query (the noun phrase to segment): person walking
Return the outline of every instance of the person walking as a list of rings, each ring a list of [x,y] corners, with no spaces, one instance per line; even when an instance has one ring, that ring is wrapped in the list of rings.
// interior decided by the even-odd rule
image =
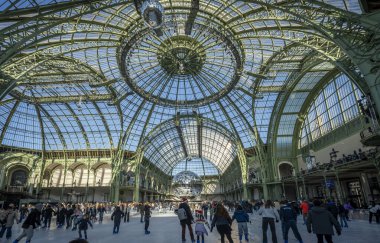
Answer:
[[[102,223],[103,221],[104,215],[106,211],[106,209],[104,205],[102,203],[100,206],[99,204],[98,210],[97,210],[99,214],[99,223]]]
[[[232,220],[224,206],[221,204],[217,204],[215,209],[215,213],[212,220],[211,227],[210,231],[212,232],[213,229],[216,225],[217,230],[221,237],[221,243],[225,243],[225,238],[226,236],[229,242],[229,243],[233,243],[233,241],[231,235],[231,228]]]
[[[372,202],[370,207],[369,205],[369,221],[370,225],[372,223],[372,219],[375,214],[376,222],[378,225],[380,222],[379,223],[380,212],[380,206],[379,204],[375,204],[375,202]]]
[[[22,225],[23,230],[22,234],[17,237],[13,242],[13,243],[17,243],[23,238],[26,236],[26,243],[30,243],[31,240],[33,236],[34,230],[37,226],[41,224],[40,221],[41,212],[42,208],[42,204],[38,204],[34,206],[32,206],[31,212],[30,212]]]
[[[269,225],[271,230],[272,236],[272,241],[273,243],[277,243],[277,239],[275,227],[275,221],[278,222],[280,217],[279,214],[276,209],[275,209],[271,200],[267,200],[264,205],[264,206],[259,209],[258,214],[263,216],[262,217],[262,223],[263,239],[263,243],[267,243],[268,242],[267,237],[268,223]]]
[[[140,214],[140,222],[143,223],[144,221],[143,222],[144,218],[144,206],[142,202],[141,202],[138,207]]]
[[[12,236],[12,228],[14,224],[15,220],[18,224],[19,217],[18,214],[15,210],[14,204],[12,203],[7,206],[5,211],[4,214],[4,223],[2,226],[0,233],[0,238],[2,238],[6,230],[6,238],[7,240],[11,238]]]
[[[209,207],[207,202],[204,202],[202,206],[203,214],[204,217],[207,221],[208,215],[208,211]]]
[[[280,209],[280,217],[282,224],[283,235],[284,243],[288,243],[288,233],[290,228],[292,229],[293,233],[297,240],[301,243],[303,243],[303,241],[298,230],[297,225],[297,213],[292,205],[286,200],[281,204],[283,205]]]
[[[303,223],[305,226],[307,217],[309,210],[309,204],[307,200],[303,200],[303,201],[300,206],[301,211],[303,218]]]
[[[126,223],[127,211],[127,204],[126,203],[122,203],[121,206],[121,210],[123,213],[123,218],[122,218],[124,222],[125,223]]]
[[[25,204],[23,204],[20,209],[20,217],[19,222],[21,223],[26,217],[29,212],[27,206],[26,208]]]
[[[347,221],[351,221],[352,219],[353,212],[353,208],[350,202],[348,201],[344,203],[345,213],[346,211],[346,217]]]
[[[130,220],[130,214],[132,207],[132,203],[127,203],[127,209],[126,207],[127,213],[126,218],[128,219],[125,221],[129,222]]]
[[[339,201],[337,206],[338,208],[338,213],[340,221],[340,226],[343,227],[348,227],[347,221],[346,218],[346,212],[344,207]]]
[[[74,207],[75,209],[74,205],[69,205],[69,204],[67,205],[66,216],[65,214],[66,220],[66,229],[70,228],[72,223],[72,216],[74,213]]]
[[[114,221],[113,234],[118,234],[119,232],[119,230],[122,217],[123,219],[124,214],[121,210],[120,206],[116,206],[115,210],[112,214],[110,219]]]
[[[74,210],[74,214],[72,216],[72,231],[75,231],[77,228],[77,222],[82,218],[83,214],[82,209],[81,211],[80,205],[76,205]]]
[[[248,213],[244,211],[242,205],[238,205],[233,215],[232,220],[233,222],[236,218],[236,220],[238,224],[239,239],[240,243],[242,242],[243,234],[246,242],[249,242],[248,232],[248,228],[247,224],[250,220]]]
[[[7,220],[7,212],[4,208],[0,207],[0,221],[1,231],[6,230],[6,227],[5,227]]]
[[[65,222],[65,217],[67,213],[67,210],[64,204],[59,204],[57,215],[57,228],[60,228],[64,226]]]
[[[333,215],[336,220],[338,220],[338,214],[339,214],[338,210],[339,212],[338,208],[333,201],[329,199],[328,201],[327,199],[326,208],[332,215]]]
[[[90,216],[90,220],[92,223],[96,221],[97,221],[97,216],[96,218],[97,212],[97,210],[95,206],[91,206],[89,209],[89,212],[88,212]]]
[[[182,235],[181,233],[182,238],[182,242],[186,242],[186,236],[185,238],[186,232],[186,225],[188,228],[191,240],[193,243],[195,242],[195,238],[193,233],[192,224],[194,220],[191,210],[188,204],[187,198],[182,198],[182,203],[180,203],[178,208],[176,212],[177,212],[178,216],[179,217],[182,230]]]
[[[87,241],[87,233],[88,225],[90,225],[92,229],[94,227],[89,219],[89,215],[88,214],[84,214],[82,218],[75,224],[79,226],[78,227],[79,239],[82,239],[82,230],[84,233],[85,238]]]
[[[323,243],[323,238],[325,238],[328,243],[333,243],[332,238],[334,234],[333,226],[335,226],[338,235],[341,235],[341,228],[339,224],[332,214],[328,210],[322,206],[322,202],[319,200],[314,200],[314,206],[309,213],[307,220],[307,229],[310,234],[313,230],[313,233],[317,235],[318,243]]]
[[[151,212],[151,208],[149,204],[150,203],[146,203],[144,207],[144,218],[145,224],[144,228],[145,230],[145,234],[150,234],[149,228],[150,222]]]
[[[51,221],[53,214],[54,210],[52,209],[51,205],[48,204],[45,209],[43,215],[44,213],[44,224],[43,228],[50,228]]]
[[[216,207],[216,203],[214,202],[212,202],[210,206],[210,210],[209,208],[210,214],[210,221],[214,220],[213,219],[213,215],[215,214]]]

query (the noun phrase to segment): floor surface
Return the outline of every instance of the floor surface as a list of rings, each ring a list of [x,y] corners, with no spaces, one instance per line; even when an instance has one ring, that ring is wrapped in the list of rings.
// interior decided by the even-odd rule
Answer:
[[[112,223],[109,219],[109,215],[105,216],[105,221],[101,224],[95,223],[94,228],[88,230],[88,241],[91,243],[117,243],[121,242],[136,243],[181,243],[181,230],[178,219],[172,211],[165,214],[153,213],[153,217],[151,218],[150,235],[145,235],[143,230],[144,224],[139,222],[139,217],[136,215],[132,217],[130,223],[122,223],[119,234],[115,235],[112,234]],[[344,228],[341,236],[333,236],[334,243],[380,243],[380,225],[376,224],[370,224],[366,221],[361,221],[358,220],[349,222],[349,228]],[[50,229],[37,229],[31,243],[66,243],[78,237],[78,232],[64,229],[57,229],[53,227]],[[257,215],[253,216],[252,224],[249,224],[249,228],[252,238],[252,231],[254,239],[249,239],[251,243],[255,242],[257,243],[262,242],[261,217]],[[317,242],[315,235],[307,233],[306,228],[302,223],[300,217],[298,228],[305,243],[312,243]],[[13,235],[11,240],[0,239],[0,243],[12,243],[15,238],[21,233],[20,225],[15,225],[13,229]],[[220,237],[215,229],[206,239],[205,243],[215,243],[220,242]],[[236,222],[233,225],[233,238],[235,243],[239,243]],[[278,241],[283,243],[280,225],[279,222],[276,226]],[[289,234],[289,243],[297,242],[291,231]],[[270,232],[268,232],[269,242],[271,242]],[[25,238],[19,242],[24,243]]]

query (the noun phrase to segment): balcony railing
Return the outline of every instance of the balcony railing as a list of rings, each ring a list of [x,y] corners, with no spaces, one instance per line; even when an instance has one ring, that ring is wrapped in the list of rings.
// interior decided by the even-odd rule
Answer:
[[[371,126],[364,130],[360,133],[361,141],[364,145],[369,146],[379,146],[380,144],[380,127],[378,126]]]
[[[4,188],[4,191],[14,193],[22,193],[27,192],[27,187],[25,186],[8,186]]]

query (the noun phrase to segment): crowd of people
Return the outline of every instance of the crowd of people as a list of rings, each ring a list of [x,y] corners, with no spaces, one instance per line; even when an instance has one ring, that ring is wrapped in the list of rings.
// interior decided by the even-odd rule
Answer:
[[[306,230],[315,234],[319,243],[323,242],[323,238],[330,243],[335,232],[340,235],[343,227],[348,227],[348,221],[352,220],[352,208],[349,202],[342,204],[329,200],[323,201],[319,200],[296,202],[263,200],[250,202],[246,201],[238,202],[190,202],[184,197],[180,203],[162,203],[158,202],[152,203],[87,203],[67,204],[63,203],[55,204],[39,204],[22,205],[17,209],[13,203],[4,205],[0,210],[0,221],[1,225],[0,238],[4,237],[9,240],[12,236],[12,226],[16,223],[21,223],[23,231],[12,243],[17,243],[26,236],[26,243],[31,242],[34,231],[37,227],[50,229],[54,215],[56,227],[74,231],[77,230],[79,238],[71,243],[86,242],[88,227],[93,227],[94,223],[102,224],[105,214],[109,214],[114,225],[112,234],[118,234],[121,222],[129,222],[132,210],[136,215],[140,214],[140,222],[144,224],[145,234],[150,234],[149,227],[152,210],[159,212],[174,211],[177,216],[182,229],[181,234],[182,242],[186,242],[186,231],[188,230],[191,242],[204,243],[208,234],[215,228],[220,235],[221,242],[233,242],[231,234],[233,222],[236,220],[239,238],[239,242],[247,242],[254,238],[253,233],[248,231],[248,225],[254,219],[252,215],[260,215],[262,219],[262,237],[263,243],[268,243],[267,231],[269,227],[271,234],[272,242],[277,243],[276,223],[281,222],[283,243],[288,243],[288,234],[291,229],[298,242],[303,243],[297,224],[298,215],[301,217]],[[369,208],[369,224],[375,216],[378,225],[380,216],[380,205],[373,202]],[[192,224],[196,224],[193,230]]]
[[[18,210],[13,203],[3,205],[0,209],[0,222],[1,226],[0,235],[0,240],[4,235],[7,240],[12,237],[12,228],[15,223],[22,223],[22,233],[12,243],[17,243],[26,236],[26,243],[30,243],[34,233],[34,229],[38,228],[50,228],[52,222],[53,216],[56,216],[56,228],[64,228],[67,230],[78,231],[79,239],[87,240],[87,231],[89,226],[92,228],[95,222],[102,224],[105,214],[110,214],[110,219],[114,222],[113,234],[118,234],[121,222],[129,222],[132,208],[137,211],[142,215],[141,222],[145,222],[145,233],[149,235],[149,220],[151,216],[151,209],[162,210],[162,204],[158,203],[121,203],[117,204],[109,203],[87,203],[67,204],[63,203],[53,204],[44,204],[38,203],[36,204],[22,205]]]

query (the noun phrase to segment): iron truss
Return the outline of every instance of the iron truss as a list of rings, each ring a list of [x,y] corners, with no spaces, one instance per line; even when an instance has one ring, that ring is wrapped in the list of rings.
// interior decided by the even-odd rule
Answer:
[[[31,149],[50,150],[90,149],[104,147],[116,150],[113,159],[113,179],[117,178],[118,174],[125,160],[124,150],[137,151],[136,164],[141,164],[148,151],[142,151],[144,140],[155,128],[174,120],[178,113],[185,114],[195,113],[202,117],[202,123],[196,120],[191,133],[195,140],[195,156],[208,157],[202,145],[207,138],[204,121],[212,121],[234,135],[237,146],[231,154],[238,157],[243,173],[247,175],[247,163],[242,148],[256,147],[257,160],[264,166],[266,162],[264,145],[276,140],[281,118],[287,107],[287,101],[292,94],[306,92],[311,89],[294,90],[306,78],[312,79],[312,74],[325,75],[318,82],[326,79],[331,71],[342,72],[354,80],[363,80],[363,75],[378,83],[379,48],[378,39],[380,31],[375,18],[367,18],[360,14],[353,0],[352,7],[345,5],[345,1],[335,1],[333,6],[318,0],[288,0],[284,1],[250,0],[239,1],[219,0],[197,1],[193,0],[160,0],[165,10],[164,24],[159,33],[148,28],[131,0],[48,1],[43,5],[20,6],[18,1],[7,0],[0,5],[0,110],[9,115],[1,124],[2,128],[1,139],[4,145],[17,146],[8,133],[25,126],[21,118],[25,117],[37,119],[33,135],[42,141],[31,143]],[[190,156],[187,141],[188,137],[182,123],[162,132],[162,145],[172,140],[171,134],[178,143],[177,149],[187,154],[161,166],[167,174],[173,169],[173,165]],[[151,158],[160,157],[171,160],[174,155],[160,154],[159,147],[152,150]],[[209,158],[210,164],[219,162]],[[104,141],[93,147],[97,140]],[[220,143],[214,136],[213,143]]]

